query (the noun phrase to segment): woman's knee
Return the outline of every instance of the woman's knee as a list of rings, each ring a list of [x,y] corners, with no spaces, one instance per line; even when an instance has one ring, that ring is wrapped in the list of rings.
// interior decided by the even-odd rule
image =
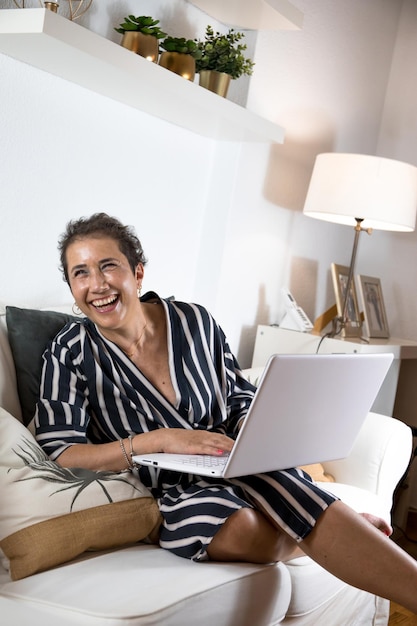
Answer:
[[[296,545],[294,541],[284,533],[273,526],[260,512],[247,507],[236,512],[224,523],[213,539],[208,549],[208,555],[212,560],[227,561],[244,561],[260,563],[266,563],[289,559],[293,555]]]

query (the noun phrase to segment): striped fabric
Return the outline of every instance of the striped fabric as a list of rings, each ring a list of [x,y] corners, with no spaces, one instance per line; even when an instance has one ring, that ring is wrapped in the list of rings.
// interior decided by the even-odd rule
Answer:
[[[176,395],[176,405],[172,405],[147,379],[116,344],[104,338],[89,319],[65,326],[45,353],[40,396],[35,418],[37,440],[51,459],[55,459],[70,445],[87,442],[104,443],[160,428],[207,429],[225,433],[234,437],[254,395],[254,387],[245,380],[221,330],[207,310],[198,305],[166,300],[160,300],[166,312],[170,372]],[[206,558],[206,550],[213,536],[224,521],[239,508],[259,505],[275,519],[278,526],[289,532],[298,541],[309,533],[319,515],[335,498],[315,486],[300,469],[229,480],[209,479],[144,467],[139,470],[141,481],[151,489],[159,504],[164,520],[160,545],[184,557],[199,560]]]

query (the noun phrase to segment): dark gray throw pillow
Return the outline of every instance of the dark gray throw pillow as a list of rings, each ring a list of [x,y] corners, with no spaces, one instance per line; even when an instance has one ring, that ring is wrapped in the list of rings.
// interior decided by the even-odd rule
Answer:
[[[25,309],[12,306],[6,306],[6,318],[9,341],[14,361],[16,373],[18,394],[22,410],[23,423],[27,425],[33,418],[38,398],[42,367],[42,355],[48,344],[67,322],[80,321],[80,318],[68,314],[51,311],[44,311],[33,309]]]

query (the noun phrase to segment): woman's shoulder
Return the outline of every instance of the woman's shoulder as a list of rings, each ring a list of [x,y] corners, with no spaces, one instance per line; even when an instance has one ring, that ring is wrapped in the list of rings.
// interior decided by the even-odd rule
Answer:
[[[196,315],[198,314],[212,317],[208,309],[203,305],[198,303],[178,300],[173,299],[168,302],[173,308],[182,311],[191,315]]]
[[[89,320],[86,318],[80,318],[79,320],[75,320],[67,322],[55,336],[53,340],[52,339],[52,344],[63,346],[67,346],[74,345],[75,342],[80,341],[85,334],[86,330],[86,326]]]
[[[202,315],[205,317],[213,317],[206,307],[198,303],[179,300],[176,299],[175,296],[161,297],[153,291],[150,291],[141,296],[141,301],[145,303],[150,303],[165,302],[169,310],[187,315],[194,316],[198,314]]]

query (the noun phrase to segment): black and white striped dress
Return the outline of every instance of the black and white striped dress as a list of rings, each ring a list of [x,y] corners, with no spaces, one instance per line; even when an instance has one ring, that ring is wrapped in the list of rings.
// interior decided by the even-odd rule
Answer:
[[[160,428],[207,429],[235,436],[254,394],[254,387],[245,380],[220,328],[206,309],[198,305],[160,299],[166,313],[170,372],[177,399],[175,407],[154,387],[118,346],[103,337],[89,319],[65,326],[45,353],[40,396],[35,419],[37,441],[52,459],[56,459],[68,446],[88,441],[99,444]],[[243,507],[261,506],[286,531],[298,542],[308,535],[320,515],[336,498],[313,483],[308,475],[297,468],[232,479],[205,478],[142,466],[139,472],[140,478],[157,499],[163,518],[160,540],[161,546],[181,556],[196,560],[207,559],[207,547],[216,532],[232,513]]]

